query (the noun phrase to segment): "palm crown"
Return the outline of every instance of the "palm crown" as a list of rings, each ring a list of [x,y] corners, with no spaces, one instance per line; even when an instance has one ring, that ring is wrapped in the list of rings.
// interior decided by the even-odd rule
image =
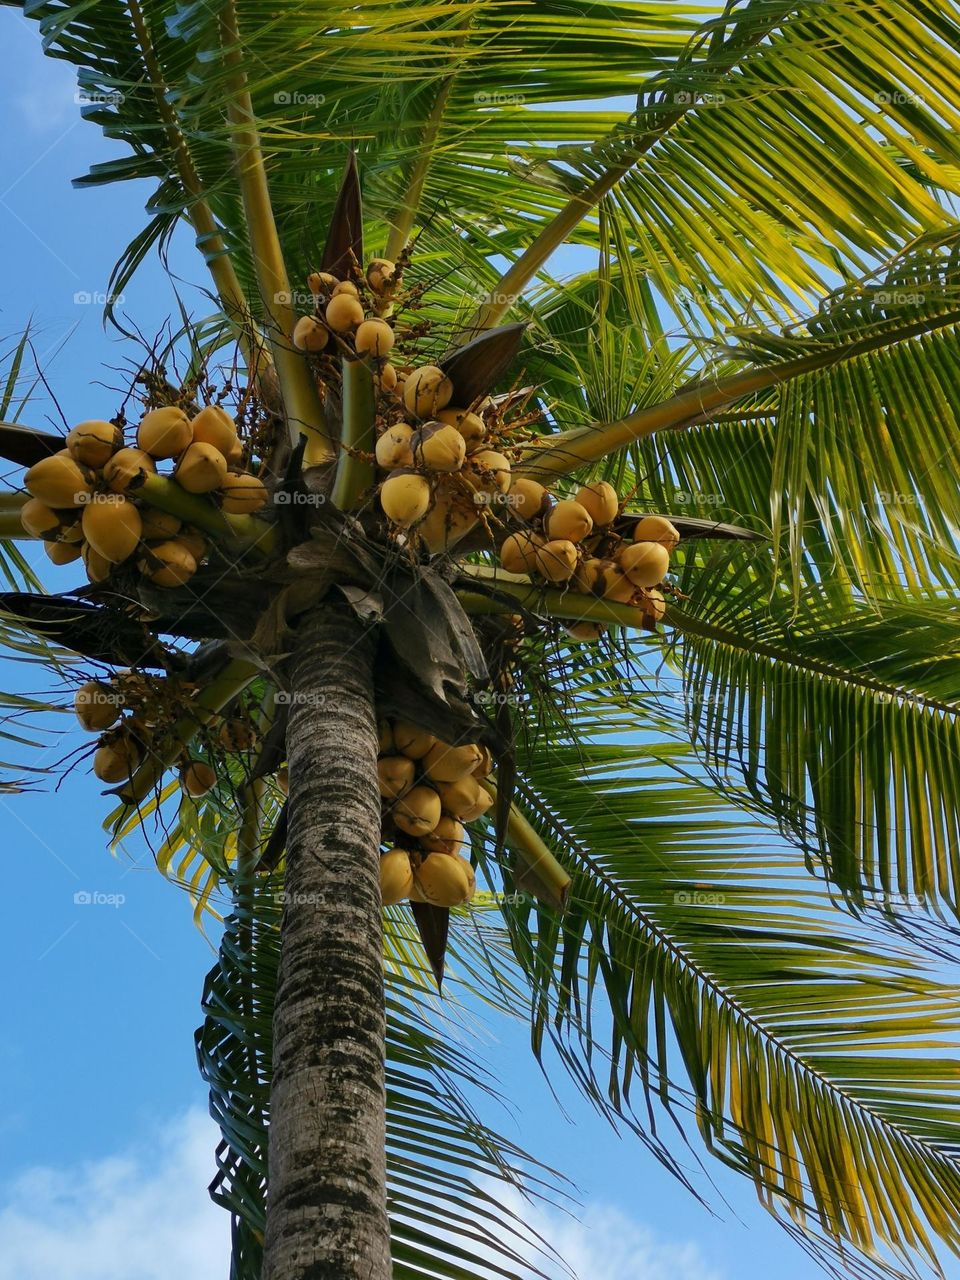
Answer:
[[[682,1177],[653,1120],[659,1107],[687,1118],[716,1155],[747,1175],[793,1233],[842,1274],[904,1274],[960,1245],[955,1066],[958,997],[937,962],[951,953],[960,869],[957,770],[958,238],[955,219],[960,11],[953,3],[731,1],[711,15],[668,4],[501,3],[265,6],[98,2],[24,4],[53,54],[77,65],[88,115],[127,150],[80,181],[157,180],[144,229],[118,258],[113,294],[185,218],[209,269],[214,314],[181,334],[202,380],[225,352],[240,351],[256,421],[278,432],[267,449],[248,436],[246,457],[278,493],[311,471],[346,516],[378,512],[373,408],[383,394],[382,362],[304,355],[291,340],[298,317],[315,309],[306,274],[401,260],[409,313],[377,293],[374,310],[406,332],[417,363],[440,363],[467,405],[493,393],[514,473],[569,497],[586,481],[609,481],[632,512],[668,514],[681,534],[659,629],[646,608],[504,572],[490,546],[513,527],[508,513],[401,572],[437,571],[428,609],[448,608],[480,638],[488,701],[446,699],[448,737],[481,720],[499,748],[489,813],[474,830],[474,858],[505,899],[454,911],[426,904],[385,908],[388,1140],[394,1276],[520,1274],[524,1231],[473,1180],[479,1170],[535,1188],[549,1174],[474,1117],[460,1090],[476,1067],[443,1033],[422,958],[532,1024],[535,1053],[550,1045],[597,1107],[636,1131]],[[192,889],[199,917],[225,889],[233,900],[217,965],[207,980],[197,1053],[223,1133],[213,1194],[235,1215],[233,1275],[260,1275],[286,805],[275,774],[286,757],[269,666],[224,650],[236,600],[211,592],[178,631],[206,644],[182,661],[208,719],[245,698],[261,733],[256,750],[213,751],[217,785],[191,798],[163,779],[197,731],[196,715],[183,716],[120,789],[115,835],[165,814],[160,868]],[[24,592],[5,598],[7,638],[51,656],[58,645],[114,666],[131,662],[121,622]],[[233,550],[232,578],[247,593],[290,529],[259,514],[224,517],[158,476],[141,493]],[[287,590],[336,556],[344,525],[303,531]],[[5,427],[0,452],[27,466],[54,446],[22,423]],[[286,632],[257,593],[259,655],[280,653]],[[467,694],[468,642],[455,627],[443,640]],[[168,634],[184,611],[153,594],[151,629]],[[579,644],[562,629],[574,619],[608,628],[599,644]],[[519,612],[528,625],[519,651],[496,620]],[[5,536],[21,537],[19,493],[0,513]],[[595,1003],[612,1014],[606,1041],[589,1015]],[[393,616],[395,654],[414,632]]]

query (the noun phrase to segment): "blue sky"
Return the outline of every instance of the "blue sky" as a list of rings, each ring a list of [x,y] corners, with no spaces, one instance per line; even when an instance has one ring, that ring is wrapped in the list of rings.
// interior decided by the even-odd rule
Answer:
[[[146,844],[134,842],[112,857],[101,826],[108,807],[81,767],[58,790],[0,799],[5,919],[0,938],[0,962],[8,977],[0,1044],[0,1241],[0,1280],[160,1280],[207,1280],[226,1273],[226,1216],[205,1200],[216,1138],[195,1064],[193,1044],[202,979],[214,958],[209,944],[193,926],[188,899],[158,876]],[[122,342],[101,326],[101,306],[74,299],[104,293],[114,259],[143,224],[144,184],[74,191],[68,181],[117,150],[79,117],[70,67],[42,58],[36,28],[10,9],[1,9],[0,36],[8,55],[0,95],[5,123],[5,158],[0,185],[0,338],[16,335],[32,320],[36,356],[68,421],[114,412],[110,369],[126,356]],[[513,1098],[514,1115],[490,1119],[540,1158],[573,1176],[585,1205],[582,1225],[549,1218],[541,1224],[568,1252],[584,1280],[747,1280],[776,1272],[779,1280],[804,1280],[820,1274],[757,1205],[751,1189],[722,1170],[710,1169],[730,1205],[714,1220],[635,1141],[615,1135],[560,1080],[561,1113],[528,1052],[523,1028],[496,1022],[481,1052]],[[176,312],[173,293],[157,262],[150,262],[127,291],[123,309],[147,334]],[[202,265],[186,234],[173,245],[172,266],[182,280],[205,284]],[[59,421],[51,398],[41,387],[30,421]],[[185,293],[198,316],[208,311],[200,290]],[[50,750],[51,761],[80,744],[74,736]],[[115,900],[83,905],[74,901],[84,891]]]

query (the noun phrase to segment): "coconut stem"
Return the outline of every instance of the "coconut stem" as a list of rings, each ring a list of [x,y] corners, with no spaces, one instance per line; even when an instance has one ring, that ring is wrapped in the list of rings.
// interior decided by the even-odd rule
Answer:
[[[548,616],[567,621],[590,621],[605,625],[615,625],[637,629],[644,628],[644,616],[641,610],[635,607],[576,592],[542,587],[517,576],[474,565],[460,565],[461,574],[488,581],[501,596],[508,596],[514,603],[514,607],[480,592],[457,590],[458,600],[469,615],[508,615],[518,607],[538,616]]]
[[[374,427],[376,404],[372,371],[367,361],[345,358],[342,362],[342,406],[343,430],[342,445],[331,500],[338,509],[344,511],[354,508],[362,494],[373,486],[375,479],[374,464],[362,455],[372,455],[376,444]]]
[[[134,491],[136,497],[145,501],[149,505],[175,516],[209,534],[219,542],[243,543],[262,555],[268,555],[276,548],[278,537],[276,526],[253,515],[234,515],[225,513],[206,496],[188,493],[169,477],[157,475],[146,475]]]
[[[519,889],[530,889],[537,898],[558,909],[562,909],[572,879],[553,855],[537,832],[515,804],[511,804],[508,818],[507,839],[518,855],[521,864],[514,877]],[[497,794],[496,784],[486,779],[479,784],[495,799]]]
[[[251,250],[291,440],[295,444],[302,433],[308,437],[307,456],[309,466],[332,460],[336,450],[326,433],[322,405],[306,358],[292,346],[291,337],[295,322],[290,287],[273,212],[259,135],[243,65],[235,5],[229,0],[221,11],[221,31],[224,62],[230,73],[230,95],[227,112],[233,128],[233,145]]]

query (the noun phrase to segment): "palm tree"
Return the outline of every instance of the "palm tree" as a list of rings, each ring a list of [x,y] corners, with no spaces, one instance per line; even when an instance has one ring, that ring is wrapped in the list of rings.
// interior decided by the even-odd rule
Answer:
[[[197,1054],[222,1136],[211,1194],[232,1214],[234,1278],[541,1275],[526,1227],[487,1192],[484,1172],[538,1194],[555,1179],[474,1115],[463,1090],[479,1071],[429,990],[430,973],[531,1022],[533,1051],[563,1065],[601,1113],[634,1131],[678,1177],[687,1177],[662,1134],[666,1114],[749,1179],[803,1247],[842,1276],[940,1273],[944,1251],[960,1251],[956,1041],[960,1002],[943,964],[954,956],[960,852],[958,593],[960,231],[956,219],[960,8],[951,0],[732,0],[708,13],[682,5],[476,1],[359,6],[42,1],[24,5],[52,54],[76,65],[88,115],[126,149],[80,181],[157,180],[145,227],[118,259],[111,295],[186,221],[210,271],[214,314],[140,356],[125,413],[223,401],[241,425],[239,465],[264,482],[272,503],[244,513],[148,468],[131,483],[136,507],[191,527],[193,575],[172,590],[152,580],[183,565],[139,548],[147,573],[87,556],[91,587],[47,597],[7,543],[7,566],[25,588],[2,599],[6,643],[119,694],[135,713],[106,745],[121,758],[114,835],[162,822],[159,868],[191,890],[199,918],[225,894],[232,905],[205,993]],[[415,903],[398,902],[381,856],[399,832],[377,757],[398,758],[398,724],[495,761],[471,827],[472,859],[492,893],[451,910],[424,870],[428,848],[412,836]],[[389,520],[376,434],[402,418],[435,417],[439,386],[508,459],[464,462],[479,503],[427,465],[429,432],[415,438],[404,501],[428,491],[426,519]],[[597,570],[555,571],[511,493],[570,498],[601,479],[622,499],[614,522],[582,536]],[[641,514],[667,516],[681,538],[666,585],[608,593]],[[323,327],[338,281],[396,336],[406,413],[376,351],[364,355],[350,325]],[[12,352],[0,453],[28,467],[65,446],[14,408],[23,343]],[[10,492],[0,513],[5,538],[23,538],[24,492]],[[412,369],[438,367],[421,406]],[[188,754],[195,774],[169,780]]]

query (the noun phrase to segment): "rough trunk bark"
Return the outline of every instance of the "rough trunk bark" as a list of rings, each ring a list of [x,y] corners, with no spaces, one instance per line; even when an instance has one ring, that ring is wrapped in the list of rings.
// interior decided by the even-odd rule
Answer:
[[[385,1195],[385,1130],[383,952],[378,857],[380,809],[376,772],[377,740],[373,692],[374,640],[347,606],[331,599],[303,620],[293,661],[288,739],[290,818],[287,846],[280,970],[274,1021],[274,1071],[269,1142],[269,1185],[263,1280],[389,1280],[391,1269]]]

